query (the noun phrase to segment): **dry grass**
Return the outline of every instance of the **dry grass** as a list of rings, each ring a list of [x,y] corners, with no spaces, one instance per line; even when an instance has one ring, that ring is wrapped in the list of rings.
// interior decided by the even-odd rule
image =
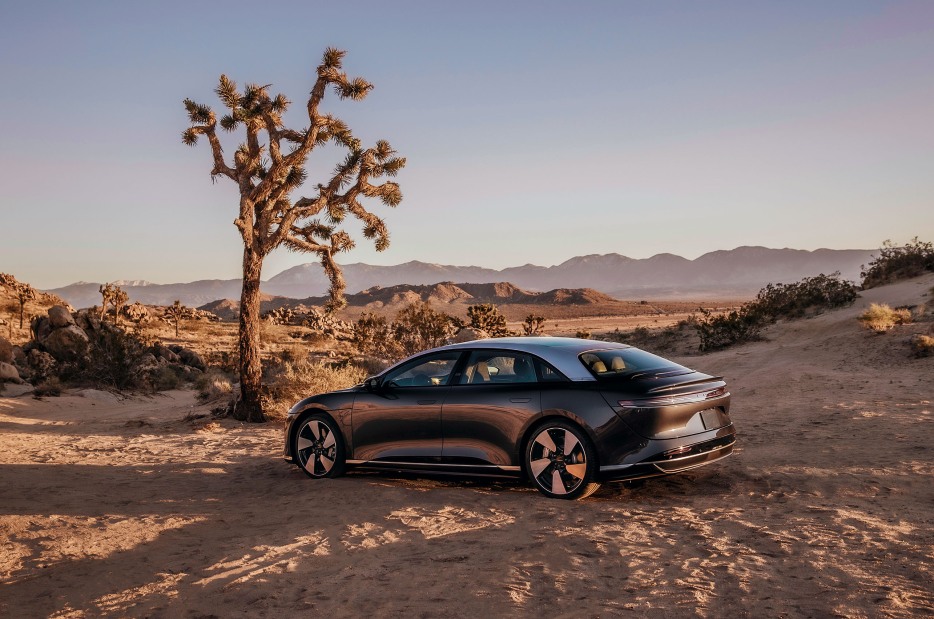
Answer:
[[[912,316],[910,310],[902,308],[894,309],[886,304],[879,304],[873,303],[867,310],[858,316],[858,319],[863,326],[877,333],[884,333],[891,329],[897,325],[908,324],[912,323]]]
[[[299,400],[312,395],[350,387],[363,381],[367,375],[365,369],[349,364],[334,366],[318,361],[313,361],[307,353],[298,347],[283,353],[280,363],[269,371],[269,377],[264,382],[268,390],[269,401],[266,414],[274,418],[285,415],[288,409]]]
[[[913,356],[920,358],[923,357],[934,356],[934,337],[922,334],[915,334],[910,340],[911,349]]]

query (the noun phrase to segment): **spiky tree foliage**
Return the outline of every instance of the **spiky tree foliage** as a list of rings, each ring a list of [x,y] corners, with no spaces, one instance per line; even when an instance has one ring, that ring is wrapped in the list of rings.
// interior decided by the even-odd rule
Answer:
[[[363,222],[363,236],[374,241],[379,252],[389,246],[389,233],[382,219],[363,207],[362,198],[376,198],[388,207],[396,207],[403,197],[397,182],[375,182],[385,176],[394,177],[405,164],[405,158],[398,157],[388,142],[381,140],[366,149],[343,121],[319,109],[329,86],[340,99],[363,100],[373,87],[364,78],[349,78],[342,70],[343,50],[326,49],[307,103],[308,126],[297,130],[284,127],[281,117],[291,103],[281,93],[271,97],[267,86],[247,84],[241,89],[223,74],[215,91],[228,111],[219,120],[211,108],[188,99],[184,101],[191,125],[181,136],[185,144],[194,145],[202,135],[208,139],[213,155],[212,179],[227,177],[238,185],[240,196],[238,215],[234,222],[243,237],[243,281],[240,309],[239,346],[241,394],[233,415],[240,420],[263,421],[259,343],[260,282],[263,259],[274,249],[282,245],[294,251],[316,253],[330,281],[328,311],[343,307],[344,278],[334,256],[353,247],[355,241],[339,226],[349,214]],[[306,162],[312,150],[330,143],[348,151],[335,168],[328,181],[317,184],[308,196],[292,198],[307,180]],[[235,151],[231,160],[226,160],[217,132],[217,124],[227,132],[243,128],[246,138]]]
[[[175,337],[178,338],[179,332],[179,322],[187,308],[181,304],[180,300],[175,300],[172,306],[168,306],[165,311],[165,315],[171,319],[175,327]]]
[[[101,314],[100,318],[103,322],[109,305],[114,307],[114,324],[119,324],[119,314],[121,309],[128,302],[128,294],[115,284],[108,283],[100,286],[99,291],[102,296]]]
[[[469,324],[472,328],[483,330],[492,337],[502,337],[512,335],[506,325],[506,318],[498,310],[494,304],[480,304],[467,307],[467,313]]]
[[[13,286],[13,290],[19,304],[19,328],[22,329],[24,322],[24,309],[27,302],[36,298],[37,294],[35,289],[29,284],[21,282],[16,282]]]
[[[523,325],[523,334],[527,336],[537,335],[541,334],[544,328],[545,318],[542,316],[538,316],[530,313],[525,319]]]

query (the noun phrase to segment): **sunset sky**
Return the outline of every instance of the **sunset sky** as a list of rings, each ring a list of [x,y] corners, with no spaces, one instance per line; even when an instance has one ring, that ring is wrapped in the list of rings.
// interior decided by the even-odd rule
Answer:
[[[641,259],[665,251],[692,258],[709,251],[747,245],[805,248],[876,248],[884,240],[934,239],[934,2],[437,2],[5,2],[0,19],[0,270],[45,289],[81,280],[145,279],[160,283],[238,277],[242,244],[233,225],[238,195],[229,179],[211,184],[209,146],[184,147],[179,137],[188,124],[181,100],[187,97],[219,107],[213,89],[221,72],[238,81],[272,85],[295,103],[286,120],[297,128],[308,122],[302,111],[322,52],[328,45],[346,49],[345,69],[376,84],[364,102],[325,101],[327,110],[346,120],[366,145],[385,137],[409,162],[399,178],[406,199],[396,210],[371,205],[389,224],[393,245],[380,255],[365,240],[339,261],[396,264],[411,260],[501,268],[528,263],[553,265],[576,255],[614,252]],[[315,257],[280,251],[266,260],[265,278]],[[325,181],[338,151],[315,155],[309,181]]]

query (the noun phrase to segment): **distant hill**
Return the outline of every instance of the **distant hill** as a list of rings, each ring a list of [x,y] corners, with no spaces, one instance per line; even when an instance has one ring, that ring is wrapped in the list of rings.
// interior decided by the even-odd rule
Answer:
[[[452,282],[471,282],[475,284],[491,284],[507,281],[526,291],[589,288],[618,298],[639,299],[664,299],[692,297],[734,297],[751,296],[768,283],[788,283],[809,276],[840,271],[844,278],[858,281],[860,266],[871,261],[872,250],[841,250],[819,249],[814,251],[757,247],[740,247],[735,249],[710,252],[692,260],[671,254],[660,254],[644,259],[634,259],[618,254],[577,256],[551,268],[528,264],[499,270],[472,266],[439,265],[415,261],[393,266],[380,266],[357,263],[343,265],[348,291],[366,291],[378,286],[386,288],[404,284],[418,286]],[[206,280],[176,284],[154,284],[137,280],[125,288],[132,301],[165,305],[178,299],[188,306],[200,306],[219,299],[240,299],[240,281],[235,280]],[[308,263],[285,270],[271,278],[261,286],[265,294],[300,299],[326,294],[329,283],[319,263]],[[98,283],[79,283],[50,291],[77,307],[85,307],[99,303]],[[483,294],[475,295],[463,284],[457,284],[461,289],[478,298],[486,298]]]

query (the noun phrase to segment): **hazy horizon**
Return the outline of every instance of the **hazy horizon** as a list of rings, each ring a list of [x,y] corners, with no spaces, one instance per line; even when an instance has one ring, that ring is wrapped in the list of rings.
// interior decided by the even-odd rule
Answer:
[[[243,82],[270,83],[294,102],[286,124],[301,127],[304,104],[320,54],[329,45],[347,50],[345,69],[376,84],[373,93],[359,104],[325,99],[326,110],[344,119],[366,145],[385,137],[409,162],[399,179],[405,198],[396,210],[372,206],[388,223],[393,245],[381,255],[351,226],[359,249],[338,256],[338,262],[392,265],[413,261],[494,268],[528,264],[551,266],[578,255],[617,253],[639,259],[666,252],[693,259],[707,252],[745,246],[804,249],[876,249],[883,241],[934,240],[934,73],[934,3],[865,1],[813,3],[534,3],[453,5],[415,1],[396,6],[364,1],[350,6],[300,2],[270,2],[266,13],[276,19],[275,39],[246,2],[205,3],[194,20],[188,3],[34,3],[7,7],[0,30],[0,132],[1,270],[47,290],[82,281],[141,279],[159,283],[239,278],[242,246],[233,224],[238,192],[229,180],[211,184],[208,146],[184,147],[179,136],[188,124],[181,101],[187,97],[219,107],[213,89],[221,72]],[[279,250],[264,263],[264,279],[315,257]],[[308,179],[312,187],[330,171],[334,150],[313,157]],[[225,136],[228,156],[239,138]]]

